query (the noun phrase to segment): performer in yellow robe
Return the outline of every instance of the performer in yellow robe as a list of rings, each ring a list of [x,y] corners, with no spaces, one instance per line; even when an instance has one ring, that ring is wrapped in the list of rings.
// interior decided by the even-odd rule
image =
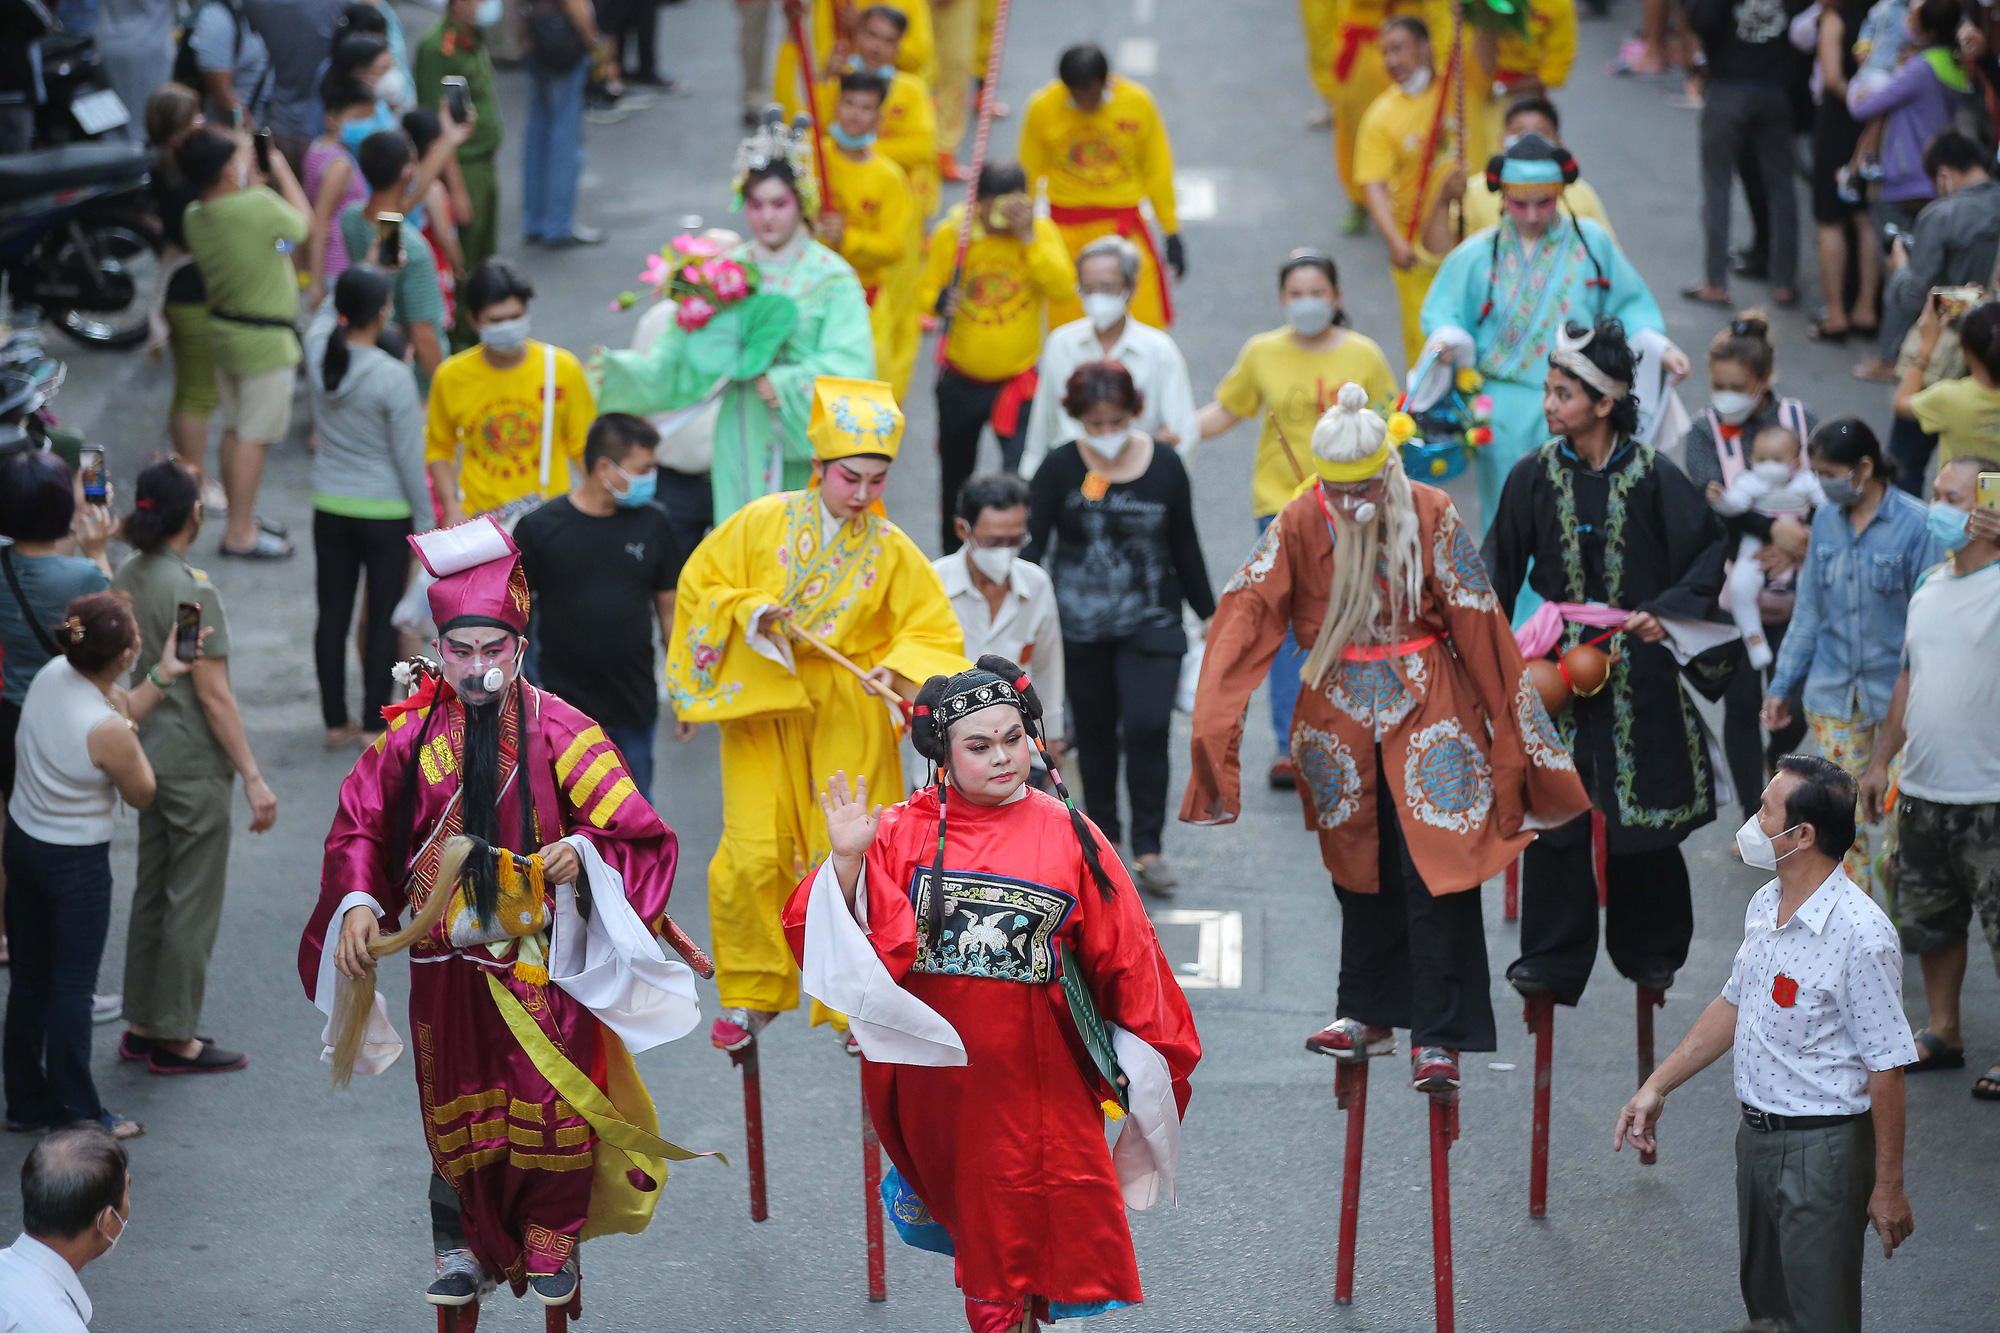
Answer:
[[[980,14],[978,0],[931,0],[936,60],[935,94],[940,152],[955,156],[965,136],[973,107],[972,86],[975,73],[983,75],[983,63],[976,72],[973,65],[979,49]]]
[[[840,96],[823,150],[833,197],[819,219],[819,236],[855,269],[869,306],[877,372],[891,385],[898,404],[904,399],[914,364],[919,332],[913,301],[916,270],[913,253],[921,244],[914,192],[903,170],[878,150],[876,126],[888,84],[877,75],[852,73],[842,77]]]
[[[912,74],[923,83],[927,94],[936,76],[934,33],[929,0],[898,0],[884,5],[858,7],[853,22],[858,27],[873,8],[887,8],[901,14],[906,23],[893,64],[897,69]],[[803,0],[808,7],[808,36],[814,57],[822,66],[815,78],[823,77],[826,66],[837,61],[845,69],[845,54],[836,52],[836,43],[844,43],[850,53],[857,45],[854,31],[836,31],[835,9],[843,0]],[[788,33],[779,49],[773,72],[773,95],[788,119],[805,107],[798,52]]]
[[[1326,104],[1325,113],[1329,115],[1338,90],[1333,71],[1334,62],[1339,43],[1341,0],[1298,0],[1304,37],[1306,61],[1315,89]],[[1322,127],[1329,122],[1315,121]]]
[[[900,442],[904,419],[885,383],[824,377],[816,381],[808,435],[814,449],[814,481],[807,489],[761,497],[737,511],[699,544],[682,571],[666,679],[677,718],[720,724],[725,829],[709,870],[712,933],[722,1013],[710,1036],[722,1049],[741,1049],[774,1014],[798,1007],[797,971],[779,919],[794,885],[830,850],[815,791],[835,769],[866,776],[871,799],[898,800],[905,794],[896,711],[857,677],[804,640],[808,633],[908,699],[929,676],[967,670],[960,627],[940,581],[916,543],[878,513],[877,499]]]
[[[1151,94],[1141,85],[1113,74],[1101,49],[1089,44],[1068,48],[1058,63],[1059,78],[1035,93],[1024,114],[1018,155],[1032,192],[1045,186],[1053,220],[1072,259],[1092,239],[1115,232],[1140,246],[1143,265],[1130,307],[1131,316],[1158,329],[1172,324],[1172,306],[1159,251],[1138,207],[1142,199],[1150,202],[1165,243],[1165,263],[1179,278],[1185,271],[1184,250],[1178,232],[1171,145]],[[1051,328],[1082,318],[1081,304],[1071,297],[1050,304]]]
[[[1527,36],[1502,35],[1498,42],[1495,81],[1505,88],[1508,97],[1547,94],[1566,85],[1578,48],[1578,23],[1575,0],[1528,0]]]

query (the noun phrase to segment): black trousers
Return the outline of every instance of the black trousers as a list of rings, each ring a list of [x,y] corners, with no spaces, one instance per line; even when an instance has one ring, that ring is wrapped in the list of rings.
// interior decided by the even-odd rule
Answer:
[[[1769,735],[1767,744],[1760,717],[1763,698],[1775,666],[1761,670],[1750,667],[1746,650],[1740,650],[1741,657],[1724,697],[1723,746],[1733,785],[1746,817],[1754,815],[1760,804],[1766,764],[1798,748],[1807,728],[1802,709],[1795,709],[1791,724]],[[1774,654],[1782,644],[1788,624],[1765,625],[1764,630]]]
[[[410,519],[359,519],[315,510],[313,527],[318,611],[314,645],[324,724],[333,729],[349,722],[345,677],[347,632],[353,613],[357,585],[365,572],[367,583],[366,619],[362,628],[363,728],[371,732],[383,729],[381,710],[389,701],[399,638],[390,618],[408,583]]]
[[[1924,431],[1915,420],[1897,417],[1892,422],[1887,447],[1895,470],[1894,485],[1920,499],[1927,499],[1928,492],[1925,486],[1925,478],[1931,456],[1937,445],[1937,436]]]
[[[108,843],[77,846],[51,844],[30,836],[9,818],[5,832],[4,863],[8,882],[4,918],[14,960],[4,1022],[4,1084],[7,1121],[25,1125],[58,1125],[78,1121],[100,1121],[105,1113],[91,1074],[91,1000],[111,917],[112,885]]]
[[[1365,895],[1335,886],[1343,917],[1337,1016],[1379,1026],[1410,1029],[1412,1046],[1435,1045],[1478,1052],[1498,1049],[1479,889],[1434,896],[1426,887],[1409,854],[1392,800],[1384,793],[1377,799],[1378,893]]]
[[[1544,835],[1529,846],[1523,856],[1519,964],[1531,965],[1551,986],[1558,1003],[1576,1005],[1588,981],[1598,950],[1598,910],[1588,815]],[[1619,974],[1664,989],[1686,960],[1693,931],[1690,879],[1679,846],[1608,857],[1604,934],[1607,950]]]
[[[953,527],[958,491],[975,472],[981,433],[989,423],[995,404],[1006,383],[973,380],[946,366],[938,371],[936,382],[939,440],[942,534],[943,552],[950,555],[961,545]],[[999,438],[1003,470],[1017,473],[1024,444],[1029,408],[1023,403],[1012,435]]]
[[[1087,813],[1114,846],[1122,840],[1118,794],[1121,753],[1131,813],[1130,851],[1134,856],[1157,854],[1161,849],[1169,776],[1170,720],[1182,662],[1178,656],[1138,652],[1125,640],[1087,643],[1064,640],[1068,698],[1074,718]]]

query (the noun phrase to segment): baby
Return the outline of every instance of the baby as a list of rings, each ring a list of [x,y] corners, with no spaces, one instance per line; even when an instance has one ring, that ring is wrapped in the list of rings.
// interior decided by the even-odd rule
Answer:
[[[1770,426],[1759,432],[1752,443],[1750,463],[1724,490],[1719,483],[1711,483],[1707,495],[1713,507],[1723,515],[1734,516],[1749,512],[1808,523],[1812,510],[1826,501],[1814,472],[1802,465],[1799,436],[1781,426]],[[1747,534],[1742,538],[1729,579],[1732,613],[1745,641],[1752,665],[1761,670],[1772,662],[1773,654],[1763,632],[1758,598],[1768,579],[1757,558],[1764,541]]]
[[[1886,86],[1903,60],[1912,53],[1915,44],[1908,28],[1909,0],[1878,0],[1870,7],[1850,48],[1859,66],[1849,85],[1854,94],[1872,95]],[[1865,123],[1851,159],[1836,172],[1837,187],[1842,199],[1854,205],[1865,202],[1865,182],[1882,179],[1880,153],[1885,117],[1878,116]]]

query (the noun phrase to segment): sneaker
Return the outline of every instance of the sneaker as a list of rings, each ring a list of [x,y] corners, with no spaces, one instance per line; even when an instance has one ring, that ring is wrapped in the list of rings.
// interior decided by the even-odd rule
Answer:
[[[1373,1057],[1393,1055],[1396,1044],[1393,1029],[1366,1025],[1354,1018],[1339,1018],[1305,1040],[1305,1049],[1341,1060],[1357,1061]]]
[[[176,1055],[155,1043],[147,1059],[148,1072],[162,1075],[185,1074],[216,1074],[241,1070],[249,1064],[247,1055],[223,1049],[209,1041],[204,1041],[198,1054],[192,1058]]]
[[[1168,864],[1161,855],[1154,854],[1135,858],[1135,877],[1140,888],[1158,898],[1171,898],[1178,881]]]
[[[529,1275],[527,1280],[530,1293],[543,1305],[553,1307],[567,1306],[576,1293],[579,1279],[572,1262],[566,1261],[563,1268],[552,1274]]]
[[[1281,756],[1272,763],[1267,775],[1268,786],[1273,790],[1295,790],[1297,785],[1296,769],[1292,760],[1287,756]]]
[[[775,1017],[773,1013],[737,1008],[723,1011],[712,1026],[711,1041],[716,1048],[732,1052],[743,1049],[749,1045],[760,1031]]]
[[[1430,1095],[1438,1095],[1456,1091],[1460,1086],[1460,1073],[1456,1051],[1439,1046],[1421,1046],[1413,1048],[1411,1059],[1413,1090]]]
[[[602,244],[607,239],[603,230],[575,224],[566,235],[543,238],[541,244],[550,249],[563,249]]]
[[[142,1062],[148,1060],[152,1052],[155,1039],[137,1034],[128,1029],[121,1036],[117,1049],[120,1058],[125,1061]],[[213,1037],[198,1035],[196,1039],[206,1043],[213,1043]]]
[[[484,1289],[490,1290],[492,1286],[483,1269],[469,1249],[457,1248],[436,1255],[437,1278],[425,1290],[425,1300],[434,1305],[460,1307],[476,1302]]]
[[[1530,998],[1549,993],[1554,989],[1552,985],[1532,964],[1516,963],[1506,971],[1506,979],[1523,998]]]
[[[116,1021],[122,1017],[122,994],[120,995],[92,995],[91,1015],[93,1024],[103,1024]]]
[[[206,518],[224,517],[227,513],[227,496],[219,482],[211,478],[204,481],[201,492],[202,504]]]

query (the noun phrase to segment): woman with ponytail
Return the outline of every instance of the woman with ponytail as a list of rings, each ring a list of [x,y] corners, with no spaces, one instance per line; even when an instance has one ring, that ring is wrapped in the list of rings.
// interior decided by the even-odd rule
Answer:
[[[809,994],[853,1016],[869,1113],[895,1168],[883,1188],[892,1216],[912,1244],[954,1253],[969,1324],[976,1333],[1004,1333],[1143,1300],[1123,1207],[1144,1207],[1170,1185],[1179,1117],[1200,1050],[1190,1011],[1115,849],[1058,785],[1056,797],[1027,787],[1032,753],[1045,745],[1040,700],[1019,665],[989,654],[972,671],[928,680],[914,705],[911,740],[935,770],[933,784],[888,810],[869,806],[867,786],[836,772],[822,799],[833,853],[792,897],[784,921]],[[1116,1154],[1105,1146],[1105,1117],[1125,1118]]]
[[[406,586],[409,564],[407,537],[434,527],[423,459],[424,412],[411,369],[384,347],[393,290],[392,276],[370,265],[356,264],[342,272],[306,334],[305,346],[318,444],[312,477],[318,618],[314,653],[329,750],[369,741],[385,727],[381,710],[388,702],[399,638],[390,617]],[[347,638],[357,587],[365,571],[367,582],[362,649],[362,711],[359,725],[349,712],[346,683]]]

